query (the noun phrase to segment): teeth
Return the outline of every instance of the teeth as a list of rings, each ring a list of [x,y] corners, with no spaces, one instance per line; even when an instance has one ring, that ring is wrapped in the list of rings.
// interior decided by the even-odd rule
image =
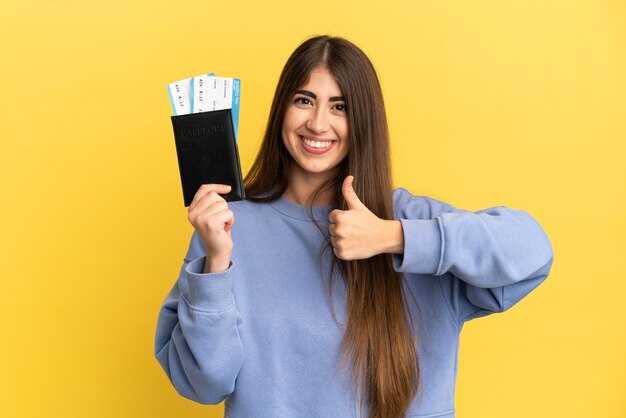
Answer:
[[[303,137],[303,141],[309,146],[313,147],[314,148],[325,148],[331,145],[332,141],[323,141],[325,142],[317,141],[313,141]]]

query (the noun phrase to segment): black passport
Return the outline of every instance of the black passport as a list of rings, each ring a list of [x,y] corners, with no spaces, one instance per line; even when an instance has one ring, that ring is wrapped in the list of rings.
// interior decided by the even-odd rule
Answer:
[[[230,109],[221,110],[181,115],[171,117],[173,128],[184,200],[184,204],[187,208],[192,201],[195,194],[202,184],[216,183],[230,185],[232,190],[227,194],[221,196],[227,201],[233,201],[245,199],[240,162]]]

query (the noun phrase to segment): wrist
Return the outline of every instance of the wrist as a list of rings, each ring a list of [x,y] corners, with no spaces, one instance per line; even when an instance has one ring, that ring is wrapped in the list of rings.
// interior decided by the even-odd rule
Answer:
[[[383,220],[385,226],[382,228],[383,234],[381,241],[383,247],[381,253],[404,254],[404,237],[402,225],[399,220]]]
[[[204,267],[203,274],[211,273],[222,272],[226,270],[230,267],[230,258],[221,260],[219,259],[212,259],[206,256]]]

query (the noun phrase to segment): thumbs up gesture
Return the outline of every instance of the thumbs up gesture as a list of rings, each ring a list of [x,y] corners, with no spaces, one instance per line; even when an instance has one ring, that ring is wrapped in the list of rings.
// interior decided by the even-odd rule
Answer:
[[[400,221],[394,220],[393,221],[380,219],[361,202],[352,186],[354,176],[347,176],[342,185],[342,192],[348,206],[348,210],[333,210],[329,215],[329,230],[334,253],[339,259],[348,260],[365,259],[381,253],[402,253],[404,246],[403,232]]]

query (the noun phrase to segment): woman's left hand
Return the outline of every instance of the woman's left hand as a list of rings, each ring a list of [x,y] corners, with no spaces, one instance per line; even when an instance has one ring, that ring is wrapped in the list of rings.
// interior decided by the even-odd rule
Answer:
[[[404,241],[402,227],[400,221],[380,219],[365,206],[359,199],[352,186],[354,176],[347,176],[342,185],[342,192],[348,206],[348,210],[333,210],[329,215],[329,229],[334,252],[338,258],[345,260],[365,259],[381,253],[403,253]]]

